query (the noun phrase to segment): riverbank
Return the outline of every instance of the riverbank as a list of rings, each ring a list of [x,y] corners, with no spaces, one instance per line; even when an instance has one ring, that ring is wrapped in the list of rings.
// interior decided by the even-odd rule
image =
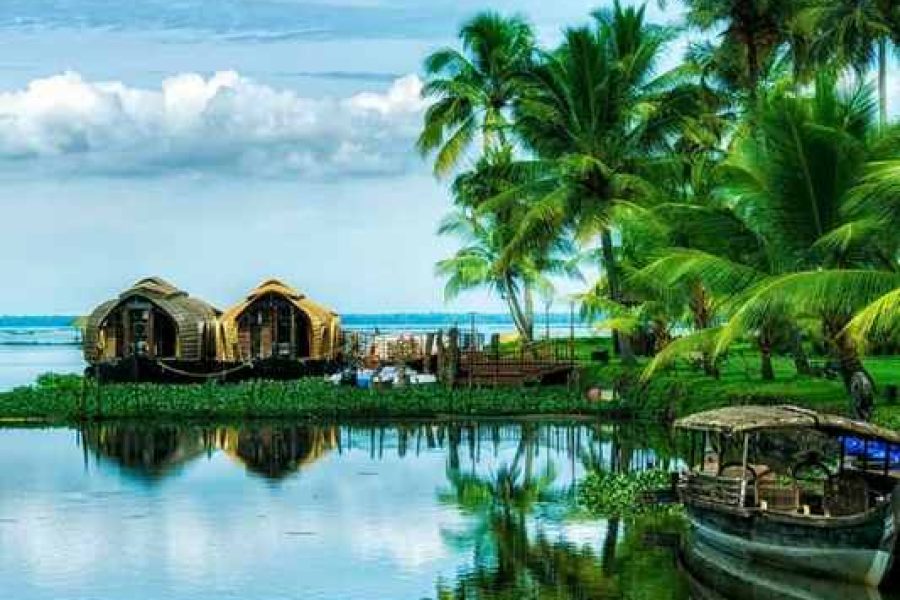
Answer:
[[[751,350],[733,352],[721,365],[718,379],[706,375],[699,369],[682,366],[658,372],[646,382],[641,381],[645,360],[640,359],[635,367],[626,367],[614,362],[604,366],[587,367],[584,380],[617,387],[620,391],[621,404],[637,414],[656,414],[663,413],[678,417],[723,406],[755,404],[765,405],[790,404],[827,412],[843,414],[848,410],[850,402],[848,394],[839,378],[826,378],[821,376],[799,375],[789,357],[773,357],[775,380],[764,381],[759,374],[759,354]],[[864,362],[877,385],[875,422],[900,430],[900,404],[888,397],[887,390],[892,386],[900,386],[900,356],[867,357]]]
[[[605,365],[589,362],[590,353],[608,344],[608,339],[577,339],[576,354],[584,364],[578,387],[471,389],[450,390],[438,385],[394,389],[368,390],[335,386],[318,379],[279,382],[257,381],[223,385],[106,384],[100,388],[76,375],[44,375],[35,384],[0,393],[0,422],[70,423],[98,419],[193,420],[385,418],[500,417],[540,417],[635,418],[665,422],[680,416],[726,405],[751,404],[794,404],[826,412],[845,413],[850,400],[840,380],[798,375],[789,357],[774,358],[775,381],[763,381],[758,374],[758,356],[750,350],[732,352],[722,366],[718,380],[684,365],[658,373],[646,383],[640,380],[644,361],[627,368],[614,360]],[[889,427],[900,428],[900,405],[888,403],[884,390],[900,384],[900,356],[866,358],[866,365],[879,387],[875,421]],[[615,401],[591,401],[584,392],[594,386],[619,392]]]

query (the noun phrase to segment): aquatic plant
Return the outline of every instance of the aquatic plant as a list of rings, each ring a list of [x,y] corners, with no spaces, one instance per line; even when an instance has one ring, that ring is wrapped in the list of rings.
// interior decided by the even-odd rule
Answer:
[[[449,390],[441,386],[416,386],[371,390],[335,386],[318,379],[304,379],[292,381],[250,381],[232,384],[167,385],[146,383],[97,385],[95,381],[75,376],[45,376],[34,385],[0,393],[0,418],[36,419],[57,422],[68,422],[95,419],[135,418],[162,419],[229,419],[295,417],[323,418],[408,417],[437,417],[443,415],[500,416],[536,414],[580,415],[615,414],[623,408],[614,402],[601,405],[588,401],[575,388],[557,387],[532,388],[462,389]]]
[[[592,514],[609,517],[629,517],[648,512],[670,512],[678,509],[676,505],[657,503],[652,500],[653,493],[671,488],[671,473],[660,468],[640,471],[620,473],[605,471],[590,472],[579,486],[577,498],[578,505]]]

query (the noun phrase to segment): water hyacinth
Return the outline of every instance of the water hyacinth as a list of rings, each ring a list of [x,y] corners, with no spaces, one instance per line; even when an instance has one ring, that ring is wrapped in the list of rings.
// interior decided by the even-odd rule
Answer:
[[[518,388],[448,389],[439,385],[367,390],[334,385],[318,379],[304,379],[292,381],[249,381],[231,384],[212,383],[189,385],[138,383],[106,384],[99,386],[93,381],[77,376],[50,375],[39,378],[35,385],[0,393],[0,419],[30,419],[54,422],[70,422],[88,419],[136,418],[141,419],[231,419],[297,417],[302,418],[437,417],[444,415],[492,416],[537,415],[616,415],[622,407],[611,402],[601,406],[586,400],[578,390],[564,387]]]
[[[592,514],[607,517],[630,517],[650,512],[669,512],[678,510],[678,506],[670,503],[659,503],[652,500],[653,492],[671,489],[671,472],[660,469],[619,473],[604,471],[592,471],[579,486],[577,500],[579,506]]]

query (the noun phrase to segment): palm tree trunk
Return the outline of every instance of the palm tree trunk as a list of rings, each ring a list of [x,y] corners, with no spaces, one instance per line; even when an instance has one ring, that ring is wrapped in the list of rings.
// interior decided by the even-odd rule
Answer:
[[[612,233],[608,227],[604,227],[601,232],[601,246],[603,261],[603,268],[606,274],[610,299],[617,303],[622,303],[621,290],[621,284],[612,241]],[[637,363],[631,346],[631,341],[627,335],[623,335],[613,328],[612,334],[613,348],[619,355],[622,362],[627,365],[633,365]]]
[[[526,282],[523,286],[523,295],[525,315],[527,321],[528,333],[528,340],[534,340],[534,325],[535,321],[534,316],[534,302],[532,286]]]
[[[825,320],[826,328],[835,356],[839,363],[841,376],[846,389],[850,395],[851,399],[850,413],[855,418],[866,420],[870,419],[874,406],[874,381],[863,365],[858,348],[855,342],[845,329],[849,319],[844,317],[838,318],[831,317]]]
[[[796,372],[801,375],[809,375],[812,371],[811,366],[803,345],[802,335],[799,329],[795,329],[793,333],[793,356]]]
[[[761,378],[765,381],[771,381],[775,379],[774,370],[772,360],[771,344],[766,340],[761,338],[759,343],[761,355]]]
[[[516,287],[510,274],[504,275],[504,284],[505,288],[504,293],[515,325],[524,342],[532,342],[533,323],[530,323],[526,316],[516,293]]]
[[[879,104],[879,121],[882,129],[887,126],[888,119],[887,114],[887,84],[886,80],[887,74],[887,40],[883,36],[878,42],[878,82]]]
[[[749,96],[754,106],[757,96],[757,91],[759,76],[759,61],[758,50],[755,39],[751,36],[746,45],[747,56]]]
[[[691,284],[690,293],[689,306],[691,311],[695,329],[701,331],[710,327],[711,319],[709,297],[704,287],[700,281],[696,280]],[[702,348],[702,366],[705,374],[717,378],[719,377],[719,371],[715,360],[708,348]]]

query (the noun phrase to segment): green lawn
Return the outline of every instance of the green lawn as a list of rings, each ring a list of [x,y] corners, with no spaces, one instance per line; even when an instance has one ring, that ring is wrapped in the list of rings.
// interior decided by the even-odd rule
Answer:
[[[759,354],[748,346],[738,346],[733,348],[720,366],[721,373],[718,379],[707,376],[701,371],[693,368],[683,361],[654,375],[645,387],[638,387],[629,394],[629,402],[639,403],[645,408],[673,412],[680,416],[725,405],[740,404],[795,404],[829,412],[845,412],[849,404],[849,398],[841,380],[797,375],[792,358],[775,356],[773,362],[776,377],[774,381],[763,381],[760,375]],[[878,390],[876,418],[879,422],[900,428],[900,405],[887,405],[884,401],[884,390],[887,385],[900,385],[900,356],[872,357],[865,358],[865,365],[875,380]],[[641,357],[638,368],[628,369],[614,360],[607,366],[594,365],[587,368],[586,383],[596,382],[607,387],[620,378],[638,379],[648,360]],[[592,346],[608,346],[608,340],[584,340],[579,345],[579,351],[588,356]],[[824,362],[815,357],[813,362]]]

